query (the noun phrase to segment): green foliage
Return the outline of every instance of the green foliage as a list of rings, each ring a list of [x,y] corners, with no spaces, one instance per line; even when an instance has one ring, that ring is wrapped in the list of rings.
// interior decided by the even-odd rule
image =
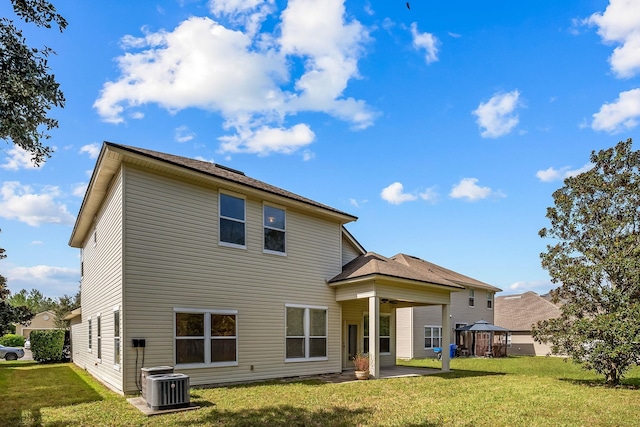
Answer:
[[[50,139],[49,130],[58,127],[58,121],[47,116],[51,107],[64,107],[64,96],[48,66],[48,57],[55,53],[50,47],[36,48],[29,47],[20,29],[9,18],[0,18],[0,138],[11,142],[32,154],[34,163],[38,166],[51,156],[52,149],[42,143],[42,139]],[[62,32],[67,26],[66,20],[57,13],[53,5],[45,0],[11,0],[15,14],[26,23],[32,23],[40,27],[50,28],[54,22]]]
[[[553,193],[555,206],[547,209],[547,217],[551,223],[550,228],[542,228],[540,237],[553,239],[556,243],[547,245],[547,252],[541,254],[542,266],[548,270],[553,282],[560,286],[552,292],[555,303],[561,303],[562,317],[541,322],[534,328],[534,337],[539,341],[550,343],[554,354],[567,354],[576,362],[603,375],[609,385],[617,385],[629,368],[640,361],[640,236],[640,152],[631,150],[632,139],[618,143],[615,147],[591,153],[592,169],[577,176],[566,178],[563,187]]]
[[[76,308],[80,307],[80,290],[73,296],[66,295],[59,297],[53,308],[55,314],[54,323],[55,327],[61,329],[70,329],[70,321],[64,319],[70,312]]]
[[[23,347],[25,342],[25,338],[23,336],[14,334],[6,334],[1,337],[0,338],[0,345],[3,345],[9,347]]]
[[[38,330],[31,332],[30,336],[33,359],[40,363],[60,362],[63,358],[63,350],[65,334],[65,330]]]
[[[51,297],[45,297],[38,289],[33,289],[27,293],[26,289],[22,289],[21,291],[10,296],[7,300],[12,306],[25,306],[30,309],[33,313],[40,313],[44,311],[52,310],[56,307],[56,303]]]

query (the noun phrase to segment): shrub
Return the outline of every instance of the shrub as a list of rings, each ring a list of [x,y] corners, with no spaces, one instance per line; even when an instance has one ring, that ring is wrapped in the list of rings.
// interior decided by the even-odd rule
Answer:
[[[30,336],[33,359],[40,363],[48,363],[59,362],[63,360],[63,350],[65,335],[65,330],[60,329],[58,330],[51,330],[33,331]]]
[[[0,345],[6,346],[9,347],[23,347],[25,342],[25,338],[23,336],[14,334],[7,334],[1,337],[0,338]]]

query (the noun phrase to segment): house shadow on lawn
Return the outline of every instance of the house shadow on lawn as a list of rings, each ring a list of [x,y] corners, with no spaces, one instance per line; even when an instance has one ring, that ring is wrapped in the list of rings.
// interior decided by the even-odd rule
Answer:
[[[352,409],[341,407],[336,407],[312,411],[289,405],[278,405],[255,409],[247,409],[236,411],[213,411],[198,420],[198,424],[230,427],[253,426],[260,425],[275,426],[349,426],[366,424],[371,414],[365,409]],[[174,424],[188,426],[193,425],[193,421]]]
[[[35,363],[16,362],[11,364],[1,364],[0,369],[9,371],[0,374],[6,381],[6,387],[3,391],[2,402],[0,406],[0,419],[4,425],[13,425],[17,426],[42,424],[41,409],[48,407],[60,407],[103,400],[101,396],[92,388],[68,365],[61,364],[39,365]]]

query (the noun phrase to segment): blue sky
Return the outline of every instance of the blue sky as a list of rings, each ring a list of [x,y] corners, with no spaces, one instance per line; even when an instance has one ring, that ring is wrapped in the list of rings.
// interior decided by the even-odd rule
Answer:
[[[536,234],[548,223],[544,215],[564,177],[589,168],[589,153],[637,135],[640,116],[640,5],[636,0],[436,1],[405,1],[329,0],[96,1],[58,0],[53,3],[70,24],[64,33],[21,25],[31,46],[46,44],[58,52],[49,62],[66,96],[66,108],[51,112],[60,122],[49,142],[57,151],[43,167],[33,168],[26,154],[3,142],[0,153],[0,244],[9,256],[0,265],[11,291],[35,288],[52,297],[75,293],[79,286],[79,252],[67,245],[102,140],[213,161],[244,171],[248,175],[356,215],[360,220],[347,226],[366,249],[389,257],[400,252],[414,255],[502,288],[505,294],[532,290],[542,294],[553,287],[538,258],[547,243]],[[2,2],[0,16],[11,16],[8,2]]]

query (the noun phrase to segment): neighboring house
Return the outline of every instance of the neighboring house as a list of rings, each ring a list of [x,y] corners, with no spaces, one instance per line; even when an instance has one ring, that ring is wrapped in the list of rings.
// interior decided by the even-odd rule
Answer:
[[[369,351],[372,376],[378,376],[380,367],[396,365],[396,309],[429,305],[439,309],[444,341],[449,339],[451,293],[464,290],[463,286],[407,264],[399,255],[395,260],[366,252],[343,226],[357,219],[352,215],[254,179],[241,172],[220,165],[134,147],[104,143],[68,244],[81,250],[81,278],[82,307],[71,314],[73,361],[116,391],[135,394],[140,388],[140,368],[167,365],[189,375],[192,386],[339,372],[353,367],[349,358],[357,352]],[[443,359],[442,370],[449,370],[449,357]]]
[[[403,359],[434,357],[434,348],[444,348],[447,353],[450,344],[456,344],[461,354],[468,355],[472,354],[472,332],[455,332],[457,328],[473,324],[481,320],[494,324],[494,303],[495,293],[500,292],[501,289],[421,259],[403,255],[394,257],[400,262],[433,275],[436,283],[453,283],[463,288],[458,292],[451,294],[449,339],[445,339],[445,334],[439,308],[427,306],[397,309],[398,340],[397,347],[397,357]],[[477,339],[485,338],[476,333]]]
[[[511,331],[508,346],[508,353],[514,355],[532,355],[543,356],[551,353],[550,347],[545,344],[535,342],[531,334],[532,326],[539,321],[559,317],[561,313],[560,308],[552,303],[547,299],[531,291],[521,294],[496,297],[495,324]]]
[[[16,334],[24,337],[29,338],[31,332],[35,330],[49,330],[56,329],[55,322],[55,313],[52,311],[45,311],[36,314],[33,318],[28,326],[16,324]]]

